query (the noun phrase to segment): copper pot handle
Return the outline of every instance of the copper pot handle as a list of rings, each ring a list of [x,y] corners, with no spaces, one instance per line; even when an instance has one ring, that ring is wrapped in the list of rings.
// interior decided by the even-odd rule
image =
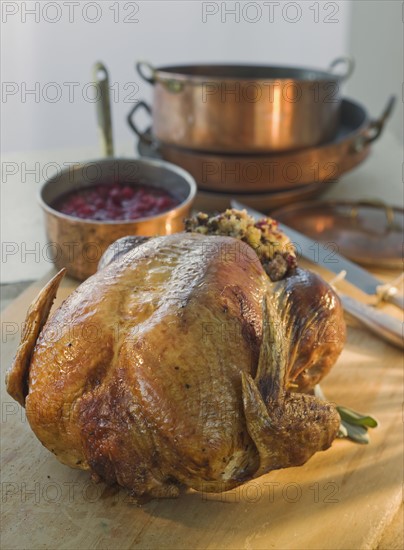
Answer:
[[[353,72],[355,67],[355,63],[353,58],[346,56],[342,56],[333,60],[330,64],[328,70],[334,75],[334,68],[338,65],[344,64],[346,66],[345,73],[339,74],[337,75],[341,81],[345,81],[350,77]]]
[[[153,144],[153,140],[150,133],[147,130],[142,132],[138,129],[133,118],[136,112],[137,111],[142,108],[151,116],[152,112],[151,108],[145,101],[141,101],[135,104],[127,116],[127,120],[129,125],[134,132],[139,138],[143,142],[151,145]]]
[[[392,95],[389,99],[387,104],[381,115],[378,119],[371,120],[369,125],[363,134],[359,135],[354,142],[353,147],[353,151],[356,153],[361,151],[370,144],[380,137],[385,126],[386,121],[390,117],[396,102],[396,96]]]
[[[155,75],[156,71],[153,66],[149,63],[145,61],[140,61],[136,63],[136,69],[139,75],[147,82],[152,85],[154,85],[156,81]],[[149,73],[150,71],[150,76],[149,76],[143,72],[145,67]]]

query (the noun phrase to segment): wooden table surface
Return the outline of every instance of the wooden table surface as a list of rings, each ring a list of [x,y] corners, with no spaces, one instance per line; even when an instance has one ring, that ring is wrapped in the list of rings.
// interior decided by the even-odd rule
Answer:
[[[64,467],[39,442],[31,431],[23,411],[5,392],[4,374],[11,363],[19,340],[21,327],[28,305],[50,275],[32,285],[3,312],[1,374],[2,400],[2,549],[30,548],[93,549],[115,548],[186,549],[218,548],[245,549],[355,549],[376,548],[390,540],[393,548],[404,547],[398,512],[402,498],[403,462],[402,398],[403,378],[403,358],[401,352],[356,326],[350,326],[346,346],[337,364],[321,386],[330,400],[376,416],[381,425],[371,432],[371,445],[359,445],[346,440],[336,440],[330,449],[316,455],[303,467],[274,472],[221,495],[212,495],[190,492],[175,500],[154,501],[140,507],[132,503],[123,491],[115,492],[103,484],[93,485],[87,473]],[[74,281],[65,278],[55,304],[59,304],[77,285]],[[366,297],[349,285],[342,282],[341,289],[361,300]],[[386,305],[385,310],[401,319],[398,308]],[[389,527],[395,515],[395,532],[389,538]]]

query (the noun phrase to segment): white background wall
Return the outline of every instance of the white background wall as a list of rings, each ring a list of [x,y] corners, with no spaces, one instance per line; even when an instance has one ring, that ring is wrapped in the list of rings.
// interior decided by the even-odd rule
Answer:
[[[203,2],[186,0],[182,1],[92,2],[47,2],[2,2],[2,145],[3,151],[30,151],[37,149],[84,146],[90,146],[97,142],[94,104],[83,99],[91,74],[92,64],[100,58],[109,68],[111,81],[117,84],[118,95],[113,106],[114,131],[117,142],[132,140],[125,118],[132,105],[124,100],[133,88],[124,89],[132,81],[140,87],[134,99],[149,97],[151,90],[135,73],[134,62],[143,58],[157,65],[213,61],[303,65],[324,68],[337,56],[348,53],[351,13],[350,2],[317,2],[309,0],[294,2]],[[66,82],[78,83],[71,103]],[[25,89],[35,89],[36,85],[39,97],[25,94]],[[60,100],[52,103],[58,89],[63,91]],[[127,17],[139,20],[135,23],[123,22]],[[98,18],[98,22],[90,23],[85,20]],[[35,14],[28,14],[26,10],[35,10]],[[139,11],[130,17],[135,8]]]
[[[347,84],[347,94],[361,101],[368,109],[371,115],[378,116],[389,95],[396,94],[397,100],[393,115],[388,124],[388,128],[401,142],[403,138],[403,106],[402,97],[404,53],[403,36],[404,4],[398,0],[368,1],[356,0],[352,3],[351,16],[351,30],[349,34],[348,50],[356,61],[356,67],[354,75]]]

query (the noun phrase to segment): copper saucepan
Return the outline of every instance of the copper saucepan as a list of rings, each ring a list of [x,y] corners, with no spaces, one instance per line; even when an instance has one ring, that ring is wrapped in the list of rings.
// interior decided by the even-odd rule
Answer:
[[[80,280],[84,280],[95,272],[101,256],[108,246],[118,239],[130,235],[148,236],[170,234],[183,230],[183,219],[189,215],[196,193],[196,185],[192,177],[184,170],[167,162],[159,160],[121,158],[113,158],[112,130],[109,99],[108,72],[100,62],[94,66],[94,81],[99,87],[101,100],[97,107],[103,150],[106,158],[83,162],[61,172],[43,183],[39,195],[39,201],[45,215],[45,222],[49,245],[49,254],[58,269],[65,267],[69,275]],[[180,204],[167,212],[158,215],[127,221],[99,221],[83,219],[63,214],[51,207],[57,198],[66,193],[94,185],[110,184],[115,181],[126,183],[139,183],[168,190],[181,200]]]
[[[152,111],[152,136],[163,143],[196,150],[214,152],[251,153],[283,151],[315,146],[333,138],[338,128],[341,100],[341,85],[352,73],[354,65],[350,58],[342,57],[333,61],[327,71],[276,66],[242,65],[190,65],[153,68],[149,63],[139,62],[136,66],[139,74],[154,87]],[[337,75],[333,72],[336,65],[345,65],[345,72]],[[144,102],[139,102],[134,110],[148,109]],[[131,121],[135,133],[141,134]]]

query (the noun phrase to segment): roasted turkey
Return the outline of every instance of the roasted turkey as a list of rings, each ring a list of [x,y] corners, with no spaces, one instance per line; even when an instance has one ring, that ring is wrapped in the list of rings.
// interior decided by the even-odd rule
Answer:
[[[272,470],[304,464],[315,452],[329,448],[338,431],[340,419],[335,407],[310,395],[310,391],[334,364],[344,344],[345,328],[340,301],[330,286],[316,274],[292,265],[282,280],[272,281],[251,245],[232,237],[191,232],[149,239],[123,239],[121,248],[107,251],[100,270],[77,288],[48,319],[63,272],[58,273],[44,288],[28,312],[21,344],[7,378],[8,391],[26,410],[29,424],[41,442],[65,465],[91,471],[94,477],[124,487],[137,499],[177,496],[183,487],[208,492],[226,491]]]

